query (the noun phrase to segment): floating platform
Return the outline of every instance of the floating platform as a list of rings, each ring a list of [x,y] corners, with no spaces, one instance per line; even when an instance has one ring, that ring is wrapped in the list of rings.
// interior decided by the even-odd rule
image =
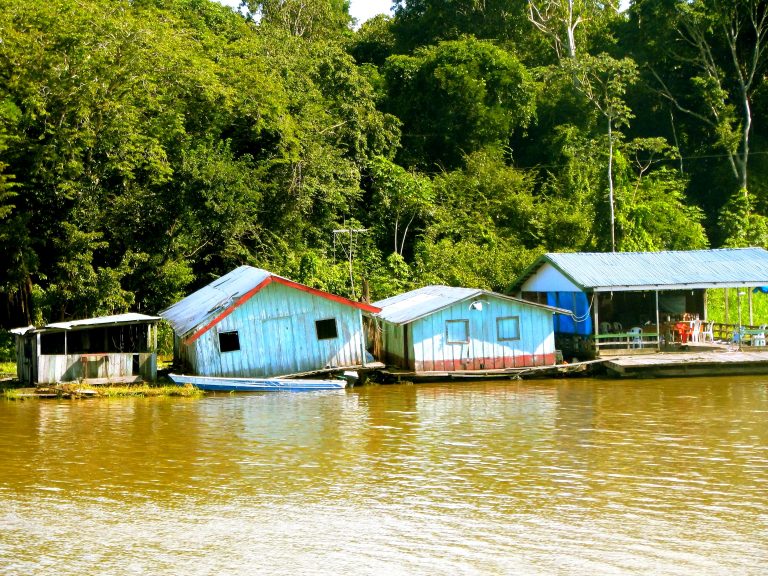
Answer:
[[[603,366],[609,376],[625,378],[705,376],[768,374],[768,350],[763,349],[758,351],[738,350],[675,352],[671,353],[664,352],[652,354],[607,358]]]
[[[597,359],[588,361],[558,364],[554,365],[501,369],[477,370],[417,372],[392,368],[378,371],[386,383],[394,383],[403,381],[418,382],[431,382],[453,380],[488,380],[561,377],[576,374],[583,376],[589,375],[605,363],[608,359]]]

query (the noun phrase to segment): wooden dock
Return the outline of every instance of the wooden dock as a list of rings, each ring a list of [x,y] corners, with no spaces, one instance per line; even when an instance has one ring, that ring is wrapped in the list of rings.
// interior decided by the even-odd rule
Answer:
[[[414,382],[431,382],[455,380],[489,380],[562,377],[576,375],[584,376],[588,375],[605,363],[608,359],[597,359],[588,361],[558,364],[554,365],[501,369],[415,372],[407,370],[389,369],[379,371],[385,383],[392,383],[405,381]]]
[[[768,350],[733,350],[712,351],[664,352],[652,354],[608,358],[603,365],[609,376],[628,378],[704,376],[768,374]]]

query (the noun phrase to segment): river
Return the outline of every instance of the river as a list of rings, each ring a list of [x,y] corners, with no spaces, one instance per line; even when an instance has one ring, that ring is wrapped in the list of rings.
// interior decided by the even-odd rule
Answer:
[[[578,575],[582,574],[747,575],[768,574],[768,377],[621,381],[588,379],[370,386],[335,392],[206,396],[201,399],[117,399],[0,401],[0,575],[251,575]]]

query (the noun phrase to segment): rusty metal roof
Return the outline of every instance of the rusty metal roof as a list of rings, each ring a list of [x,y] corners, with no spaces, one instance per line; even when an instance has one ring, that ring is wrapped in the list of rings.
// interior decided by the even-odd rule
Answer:
[[[432,285],[391,297],[374,303],[382,311],[375,315],[387,322],[395,324],[407,324],[459,302],[486,296],[495,297],[518,302],[528,306],[542,308],[559,313],[570,314],[570,311],[531,302],[485,290],[459,287],[453,287],[438,285]]]
[[[678,251],[597,253],[549,253],[542,256],[515,281],[512,290],[516,291],[547,262],[582,289],[599,291],[614,290],[635,290],[707,288],[768,285],[768,251],[761,248],[725,249]]]

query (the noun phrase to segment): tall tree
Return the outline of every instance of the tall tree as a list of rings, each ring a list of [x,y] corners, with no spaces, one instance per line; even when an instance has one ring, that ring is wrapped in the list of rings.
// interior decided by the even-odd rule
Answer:
[[[347,30],[352,21],[349,12],[349,0],[244,0],[251,12],[260,16],[261,23],[280,27],[294,36],[310,39],[314,39],[338,35]]]
[[[525,12],[526,0],[393,0],[395,16],[392,26],[400,52],[410,53],[417,47],[430,45],[445,41],[457,40],[466,35],[471,35],[481,39],[491,40],[501,45],[517,47],[518,56],[522,58],[523,48],[530,39],[527,28]]]
[[[606,34],[610,21],[616,19],[619,12],[619,2],[615,0],[604,1],[596,0],[528,0],[528,19],[548,40],[559,61],[566,59],[576,60],[578,55],[584,50],[585,54],[591,47],[593,39]]]
[[[606,128],[608,159],[606,172],[608,185],[608,199],[609,203],[611,251],[616,251],[615,203],[614,156],[617,140],[616,129],[628,123],[633,114],[625,102],[625,95],[629,86],[637,80],[637,67],[633,60],[626,58],[619,60],[604,54],[594,57],[587,55],[573,61],[569,67],[576,81],[577,88],[587,99],[603,118]]]
[[[765,84],[765,75],[768,68],[766,49],[768,45],[768,3],[761,0],[637,0],[631,10],[643,37],[662,34],[668,41],[655,45],[656,61],[649,61],[648,65],[660,94],[677,110],[705,126],[714,137],[716,145],[725,152],[736,186],[749,203],[749,167],[752,135],[754,130],[753,99]],[[674,77],[681,68],[689,73],[684,79]],[[670,62],[665,68],[663,58]]]
[[[514,55],[488,42],[467,38],[417,50],[415,56],[393,56],[388,59],[384,71],[388,86],[386,108],[403,121],[403,148],[400,159],[407,165],[417,165],[430,171],[440,167],[450,169],[462,164],[464,156],[491,145],[504,147],[513,131],[526,127],[535,111],[535,88],[531,75]]]

